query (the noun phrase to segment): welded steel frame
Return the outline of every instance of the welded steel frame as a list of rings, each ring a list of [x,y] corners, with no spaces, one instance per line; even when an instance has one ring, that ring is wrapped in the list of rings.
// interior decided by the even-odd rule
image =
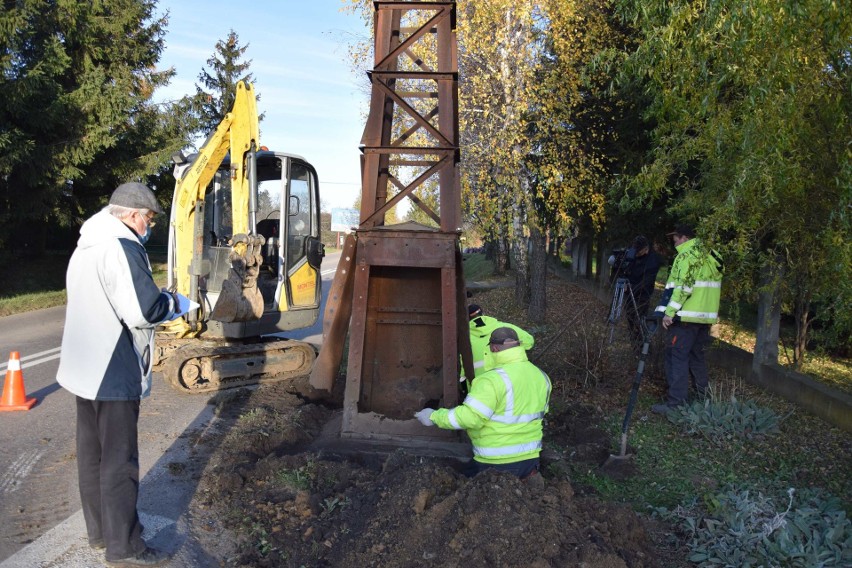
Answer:
[[[410,446],[458,442],[458,433],[423,427],[412,417],[414,411],[428,405],[452,407],[459,403],[458,375],[459,352],[473,377],[459,242],[461,219],[458,132],[458,68],[454,2],[377,2],[375,6],[374,69],[368,73],[372,86],[371,106],[362,141],[362,191],[360,224],[356,233],[356,251],[349,275],[353,288],[347,373],[341,434],[344,438],[401,441]],[[386,213],[406,196],[435,222],[437,229],[411,223],[385,227]],[[418,199],[413,192],[425,182],[437,178],[439,205],[437,212]],[[402,167],[416,170],[405,182],[394,174]],[[427,56],[420,56],[424,45],[435,50]]]

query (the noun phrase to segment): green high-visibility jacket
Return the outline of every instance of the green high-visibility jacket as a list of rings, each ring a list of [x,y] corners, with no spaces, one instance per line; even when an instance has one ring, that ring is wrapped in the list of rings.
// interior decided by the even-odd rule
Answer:
[[[671,296],[664,310],[666,315],[671,317],[680,316],[681,321],[709,324],[717,322],[721,296],[722,270],[720,262],[711,252],[706,250],[698,239],[693,238],[676,247],[677,253],[665,289],[671,289]]]
[[[534,346],[534,337],[526,331],[515,325],[501,321],[489,316],[479,316],[469,321],[470,338],[474,372],[474,378],[488,370],[486,363],[486,356],[490,354],[489,341],[491,333],[496,329],[502,327],[508,327],[515,330],[517,334],[522,347],[527,351]],[[462,368],[462,377],[465,372]]]
[[[474,459],[479,462],[496,464],[517,462],[538,457],[542,447],[542,420],[548,408],[551,385],[549,377],[527,359],[526,352],[522,345],[492,354],[495,367],[479,376],[473,381],[471,390],[461,405],[451,409],[438,409],[431,414],[430,419],[438,426],[445,429],[466,430],[473,447]]]

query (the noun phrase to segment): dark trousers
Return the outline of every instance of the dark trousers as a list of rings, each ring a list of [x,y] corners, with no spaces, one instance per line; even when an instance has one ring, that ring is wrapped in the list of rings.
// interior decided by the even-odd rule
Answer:
[[[665,368],[668,387],[667,404],[674,406],[684,404],[688,396],[690,384],[690,375],[694,380],[696,390],[700,393],[706,393],[709,383],[709,377],[705,359],[705,349],[710,340],[710,325],[684,322],[678,322],[669,327],[668,341],[665,350]]]
[[[501,464],[492,464],[480,462],[473,460],[469,466],[468,470],[465,472],[468,477],[472,477],[483,471],[491,469],[508,472],[513,474],[522,479],[528,477],[538,470],[539,462],[538,458],[525,460],[516,462]]]
[[[89,540],[92,544],[102,542],[106,545],[106,560],[116,560],[133,556],[143,551],[146,546],[141,536],[143,528],[139,521],[137,510],[139,471],[137,429],[140,401],[94,401],[77,397],[77,422],[76,439],[79,487],[83,512]]]

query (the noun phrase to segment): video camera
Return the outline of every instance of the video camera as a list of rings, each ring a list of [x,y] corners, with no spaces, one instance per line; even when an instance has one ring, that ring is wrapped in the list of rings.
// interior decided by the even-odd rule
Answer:
[[[632,247],[625,249],[613,249],[608,263],[611,265],[610,280],[620,277],[629,277],[632,265],[636,258],[636,249]]]

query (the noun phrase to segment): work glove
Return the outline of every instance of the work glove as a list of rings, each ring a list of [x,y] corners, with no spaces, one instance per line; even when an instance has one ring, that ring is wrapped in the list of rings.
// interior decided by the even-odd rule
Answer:
[[[164,287],[161,288],[161,292],[169,296],[173,303],[173,311],[176,313],[180,311],[179,302],[179,298],[177,292]]]
[[[414,414],[414,416],[419,422],[425,426],[433,426],[434,422],[429,418],[434,411],[434,409],[429,408],[425,408]]]

